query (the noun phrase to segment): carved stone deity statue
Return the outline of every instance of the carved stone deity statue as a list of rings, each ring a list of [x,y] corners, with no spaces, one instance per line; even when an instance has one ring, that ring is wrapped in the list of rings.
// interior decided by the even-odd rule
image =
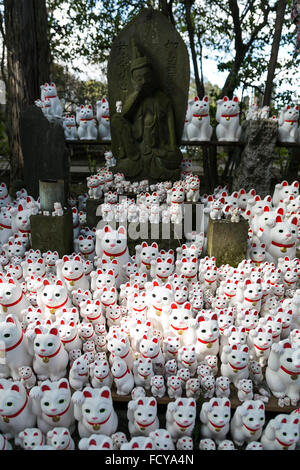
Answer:
[[[118,91],[114,90],[113,94],[116,99],[110,102],[111,109],[115,109],[116,100],[122,100],[121,112],[115,112],[111,117],[112,152],[117,161],[114,171],[124,173],[126,177],[138,179],[146,177],[153,180],[178,179],[180,175],[180,164],[182,157],[178,144],[180,140],[180,126],[176,120],[174,101],[170,95],[165,91],[166,87],[164,81],[166,77],[160,80],[160,70],[155,63],[156,59],[141,51],[147,49],[144,44],[138,42],[138,34],[132,34],[128,40],[127,50],[130,54],[130,58],[126,73],[126,85]],[[165,42],[166,49],[172,47],[171,43]],[[184,118],[185,106],[182,113]],[[170,57],[174,57],[171,50]]]

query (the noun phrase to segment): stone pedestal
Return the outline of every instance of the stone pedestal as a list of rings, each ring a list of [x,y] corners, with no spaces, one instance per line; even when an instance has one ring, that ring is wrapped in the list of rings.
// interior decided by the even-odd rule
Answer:
[[[72,212],[68,211],[62,216],[54,216],[34,215],[30,217],[31,229],[31,238],[32,248],[35,250],[39,249],[41,252],[45,252],[49,250],[58,252],[60,257],[64,255],[71,254],[73,251],[73,227]]]
[[[233,179],[233,190],[238,192],[241,187],[248,191],[253,188],[263,197],[271,193],[272,168],[278,134],[278,123],[265,119],[263,120],[255,120],[245,121],[243,125],[245,132],[245,146],[238,166]]]
[[[104,203],[104,199],[103,198],[99,199],[91,199],[89,198],[86,202],[87,223],[87,226],[90,228],[97,227],[98,222],[101,220],[101,216],[96,214],[98,206]]]
[[[224,264],[229,264],[235,268],[246,256],[248,232],[248,221],[243,219],[239,223],[235,223],[225,220],[213,220],[209,219],[207,242],[207,256],[216,258],[216,264],[218,267]]]
[[[64,180],[65,184],[65,201],[68,197],[69,183],[69,166],[68,153],[65,141],[64,130],[59,119],[50,123],[39,108],[35,106],[30,106],[21,114],[20,121],[20,127],[21,143],[24,160],[24,178],[26,188],[29,194],[36,198],[39,196],[39,180]]]

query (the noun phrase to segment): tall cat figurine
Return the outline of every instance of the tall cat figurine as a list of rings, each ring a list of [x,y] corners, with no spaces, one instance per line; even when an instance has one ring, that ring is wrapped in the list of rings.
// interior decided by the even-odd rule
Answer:
[[[77,107],[76,120],[79,126],[78,129],[78,135],[80,140],[96,140],[98,134],[96,125],[93,113],[92,105],[81,105],[79,109]]]
[[[96,104],[97,112],[97,118],[99,125],[98,130],[99,128],[99,136],[100,140],[111,140],[110,127],[110,119],[109,104],[107,99],[103,97],[99,102],[98,100]]]
[[[217,106],[216,119],[218,123],[216,129],[216,136],[219,141],[239,141],[241,134],[241,127],[239,123],[239,102],[236,96],[231,101],[226,95],[223,99],[219,100]]]
[[[193,103],[190,106],[191,116],[190,121],[187,125],[187,136],[189,141],[197,140],[198,141],[210,141],[212,133],[213,130],[210,124],[209,105],[209,101],[208,96],[204,96],[203,100],[201,100],[196,96]]]
[[[284,142],[297,142],[299,132],[298,128],[299,114],[299,107],[297,104],[296,106],[286,105],[282,110],[279,117],[279,126],[278,133],[279,141]]]
[[[63,122],[63,126],[66,140],[78,140],[78,134],[75,115],[66,115],[64,118]]]
[[[168,404],[166,416],[166,428],[170,433],[173,441],[177,441],[179,437],[186,436],[191,437],[195,425],[196,415],[196,402],[194,398],[180,398],[175,399],[175,402],[171,402]]]

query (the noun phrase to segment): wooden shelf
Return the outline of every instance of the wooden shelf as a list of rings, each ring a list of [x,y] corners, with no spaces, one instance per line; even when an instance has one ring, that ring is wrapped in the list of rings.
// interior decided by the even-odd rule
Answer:
[[[201,146],[206,147],[204,146],[231,147],[244,147],[245,143],[240,141],[236,142],[224,141],[183,141],[179,144],[181,147],[188,146]],[[82,140],[74,141],[66,140],[66,144],[70,147],[75,146],[111,146],[111,141],[89,140]],[[300,143],[284,142],[277,142],[276,147],[296,148],[300,148]]]

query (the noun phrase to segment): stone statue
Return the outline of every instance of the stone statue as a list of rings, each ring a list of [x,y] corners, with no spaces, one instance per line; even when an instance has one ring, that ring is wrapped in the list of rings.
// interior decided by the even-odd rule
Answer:
[[[117,157],[118,163],[115,171],[123,172],[130,177],[138,177],[141,173],[156,179],[163,179],[176,178],[180,176],[179,168],[182,157],[181,152],[177,146],[173,107],[170,99],[160,88],[149,59],[140,53],[134,39],[132,38],[132,48],[133,56],[130,68],[134,91],[127,96],[121,113],[115,113],[111,120],[112,148],[113,155]]]
[[[178,146],[182,133],[188,94],[189,78],[189,61],[185,45],[177,32],[164,16],[159,12],[149,8],[143,10],[126,26],[113,43],[108,66],[109,101],[111,105],[111,128],[112,152],[117,161],[114,171],[124,173],[126,178],[159,180],[180,178],[180,163],[183,157]],[[119,112],[113,112],[120,100],[123,106],[117,108]]]

